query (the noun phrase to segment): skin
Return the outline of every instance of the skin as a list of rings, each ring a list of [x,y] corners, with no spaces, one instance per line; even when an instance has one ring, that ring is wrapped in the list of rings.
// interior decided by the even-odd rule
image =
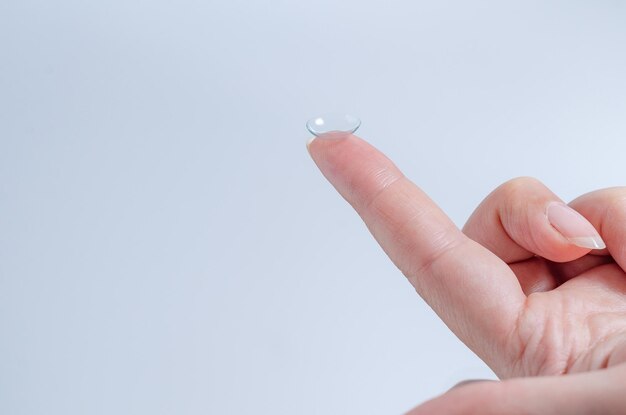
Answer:
[[[365,141],[353,135],[340,137],[319,137],[308,144],[309,152],[322,173],[354,208],[383,249],[421,296],[460,339],[490,366],[502,381],[495,382],[472,382],[456,388],[413,409],[408,414],[626,414],[626,256],[626,187],[604,189],[586,194],[568,203],[594,226],[606,244],[607,249],[594,251],[573,245],[550,224],[546,215],[547,205],[562,201],[538,180],[530,178],[514,179],[495,189],[478,207],[461,231],[444,213],[384,155]]]

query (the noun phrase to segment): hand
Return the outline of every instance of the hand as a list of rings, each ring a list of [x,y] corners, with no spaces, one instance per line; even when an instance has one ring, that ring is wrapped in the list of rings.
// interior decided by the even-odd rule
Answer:
[[[471,383],[454,389],[412,410],[409,414],[626,414],[626,214],[626,188],[606,189],[587,194],[566,205],[553,193],[538,181],[528,178],[515,179],[499,187],[487,197],[470,218],[462,231],[416,186],[406,178],[388,158],[360,138],[351,135],[340,138],[320,136],[309,144],[309,152],[324,175],[360,215],[377,241],[422,297],[458,337],[492,368],[503,381]]]

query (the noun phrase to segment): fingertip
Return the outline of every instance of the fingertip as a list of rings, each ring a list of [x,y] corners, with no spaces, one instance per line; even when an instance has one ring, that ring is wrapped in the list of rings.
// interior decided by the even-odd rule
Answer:
[[[555,262],[565,262],[577,259],[589,253],[593,245],[601,246],[599,236],[591,224],[579,214],[568,207],[549,189],[537,179],[528,177],[520,177],[509,181],[500,186],[489,195],[472,216],[465,228],[469,237],[483,244],[507,263],[518,262],[536,255]]]
[[[600,236],[589,236],[587,237],[572,237],[568,239],[571,243],[579,247],[590,250],[602,250],[606,248],[606,245]]]
[[[345,134],[340,136],[325,134],[315,138],[309,148],[312,157],[322,173],[348,202],[356,209],[359,214],[363,214],[366,207],[386,188],[399,179],[403,178],[403,174],[391,160],[368,142],[353,134]]]
[[[572,261],[580,258],[588,254],[591,248],[583,247],[575,243],[570,239],[566,238],[550,225],[544,225],[543,229],[538,227],[534,229],[535,236],[525,245],[532,254],[539,256],[553,262],[562,263]]]
[[[316,135],[307,139],[306,144],[307,150],[311,156],[318,165],[322,171],[329,163],[333,164],[337,158],[341,156],[342,153],[346,151],[346,144],[356,137],[351,134],[341,133],[327,133]],[[352,148],[347,151],[354,151]]]
[[[566,204],[558,202],[552,202],[547,206],[546,215],[551,225],[570,243],[579,247],[587,249],[604,249],[606,246],[600,235],[591,223],[581,214]]]
[[[311,147],[312,142],[314,141],[316,137],[314,136],[312,137],[307,139],[306,142],[306,147],[308,152],[310,153],[311,151],[310,147]]]

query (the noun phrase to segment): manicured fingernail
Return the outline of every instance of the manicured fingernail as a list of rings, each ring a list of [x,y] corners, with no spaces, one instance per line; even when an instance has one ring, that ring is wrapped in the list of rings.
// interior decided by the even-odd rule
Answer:
[[[607,247],[601,237],[591,223],[575,210],[562,203],[554,202],[547,207],[547,217],[552,226],[564,236],[569,242],[580,247],[590,249],[603,249]]]
[[[480,382],[494,382],[494,380],[486,379],[468,379],[470,380],[465,380],[458,383],[451,387],[450,390],[460,387],[470,384]]]

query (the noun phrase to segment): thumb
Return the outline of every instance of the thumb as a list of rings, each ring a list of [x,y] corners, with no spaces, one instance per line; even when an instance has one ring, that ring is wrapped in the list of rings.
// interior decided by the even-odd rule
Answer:
[[[538,180],[527,177],[521,177],[506,182],[493,191],[479,206],[468,220],[463,230],[465,234],[491,251],[507,263],[519,262],[538,255],[552,261],[559,262],[571,261],[586,255],[592,249],[603,249],[605,244],[593,225],[582,215],[562,202],[559,197]]]
[[[623,386],[626,379],[626,365],[620,365],[609,369],[570,375],[542,377],[517,378],[499,382],[476,382],[458,387],[409,411],[407,415],[447,414],[452,415],[460,415],[481,414],[485,415],[506,414],[514,415],[587,414],[626,414],[626,394],[624,394]]]

